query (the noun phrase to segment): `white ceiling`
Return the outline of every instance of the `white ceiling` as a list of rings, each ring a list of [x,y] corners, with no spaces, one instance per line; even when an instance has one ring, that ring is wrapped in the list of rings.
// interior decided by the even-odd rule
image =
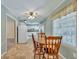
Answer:
[[[48,17],[51,13],[55,13],[56,12],[60,9],[64,7],[66,5],[70,3],[70,0],[2,0],[2,4],[6,5],[9,9],[10,10],[11,10],[13,14],[21,20],[27,20],[27,18],[23,17],[22,13],[29,10],[37,11],[39,13],[39,17],[32,21],[42,22],[40,21],[42,21]]]

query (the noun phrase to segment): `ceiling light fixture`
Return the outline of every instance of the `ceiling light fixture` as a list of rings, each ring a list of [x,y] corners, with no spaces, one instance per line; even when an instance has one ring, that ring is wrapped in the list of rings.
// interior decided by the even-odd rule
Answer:
[[[25,12],[24,15],[29,19],[33,19],[37,18],[38,14],[39,13],[35,12],[29,11],[31,12]]]

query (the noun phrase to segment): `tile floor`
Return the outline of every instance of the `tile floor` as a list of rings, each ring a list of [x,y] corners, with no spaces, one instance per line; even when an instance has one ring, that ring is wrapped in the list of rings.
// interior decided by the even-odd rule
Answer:
[[[3,59],[34,59],[33,52],[33,46],[32,41],[30,41],[26,44],[15,44],[15,46],[10,49],[10,50],[6,52],[8,53],[1,58]],[[60,55],[59,59],[63,59]],[[35,58],[38,59],[38,56]]]

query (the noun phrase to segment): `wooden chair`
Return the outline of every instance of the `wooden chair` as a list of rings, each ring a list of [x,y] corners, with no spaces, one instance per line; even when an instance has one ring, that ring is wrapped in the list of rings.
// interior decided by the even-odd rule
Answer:
[[[45,33],[41,32],[42,33],[38,33],[38,40],[44,42],[45,42],[46,38],[46,37]]]
[[[47,59],[59,59],[58,54],[61,43],[62,36],[50,36],[48,37],[47,38],[46,42],[45,46],[46,44],[45,51],[44,57]]]
[[[35,42],[34,35],[32,33],[32,38],[34,46],[34,59],[35,59],[35,56],[38,55],[39,57],[39,59],[41,58],[41,56],[42,54],[44,58],[44,54],[42,48],[42,44],[36,41]],[[36,57],[36,59],[37,59],[37,58]]]

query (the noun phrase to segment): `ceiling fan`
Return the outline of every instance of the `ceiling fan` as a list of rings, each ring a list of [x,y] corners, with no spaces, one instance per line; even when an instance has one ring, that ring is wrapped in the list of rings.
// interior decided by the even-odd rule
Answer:
[[[40,6],[39,5],[36,9],[32,10],[26,9],[26,11],[25,11],[21,14],[25,17],[27,17],[27,18],[32,20],[33,19],[38,18],[36,17],[40,16],[39,11],[42,7],[43,9],[47,3],[46,1],[45,3]]]

